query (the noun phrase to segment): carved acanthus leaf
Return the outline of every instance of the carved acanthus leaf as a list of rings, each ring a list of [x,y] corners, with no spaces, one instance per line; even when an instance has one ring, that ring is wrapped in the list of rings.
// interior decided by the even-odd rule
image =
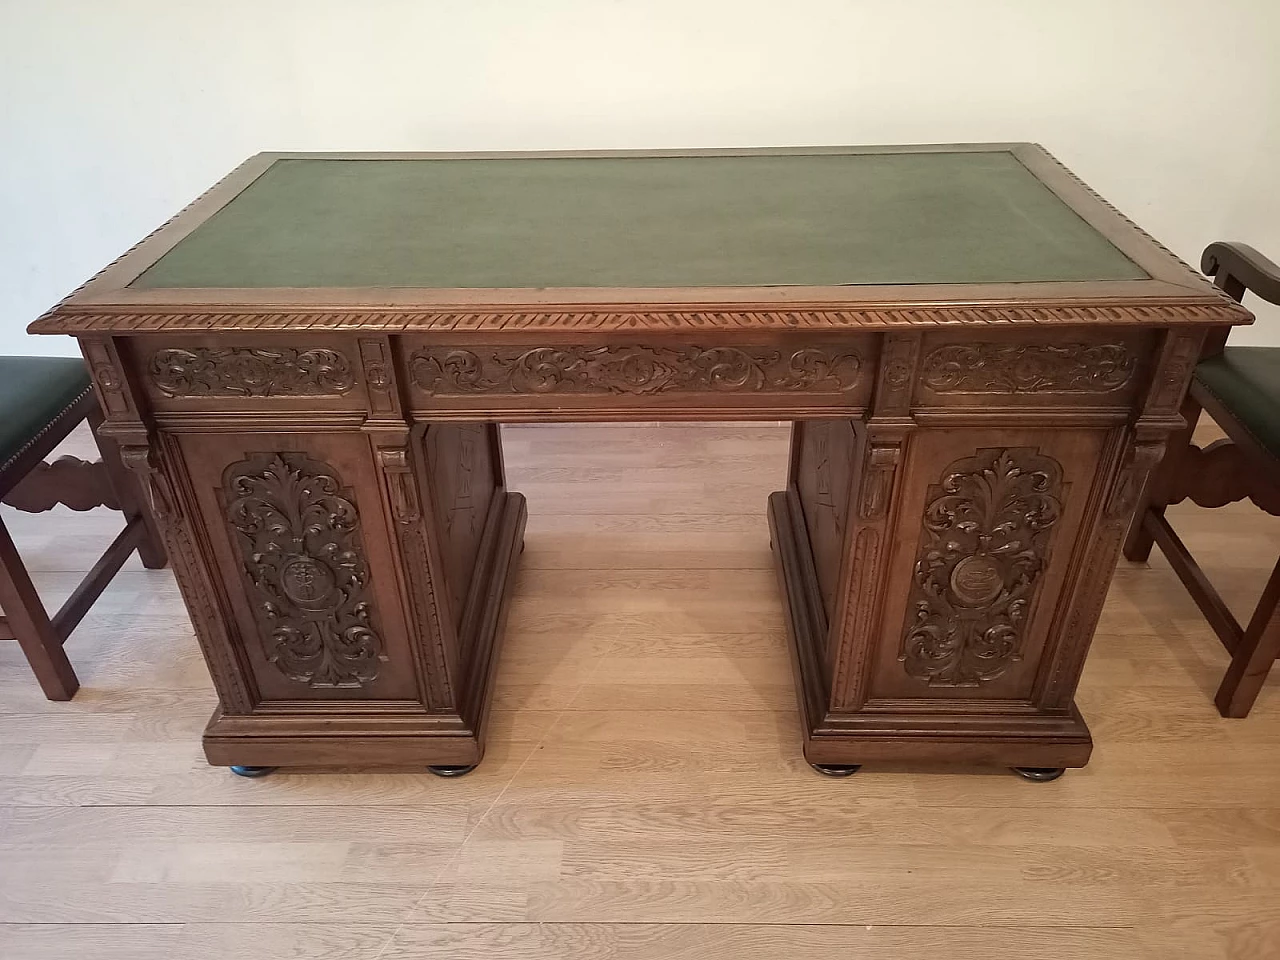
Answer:
[[[300,453],[256,453],[228,467],[222,481],[228,521],[240,553],[253,611],[268,658],[290,679],[316,687],[359,687],[375,679],[385,655],[375,624],[357,508],[331,466]]]
[[[340,396],[350,391],[355,383],[349,360],[338,351],[325,348],[300,349],[290,348],[192,348],[164,348],[153,355],[148,370],[151,381],[162,394],[171,397],[230,396],[256,397],[279,396]]]
[[[847,392],[856,386],[861,360],[855,351],[839,348],[802,348],[785,355],[775,350],[729,347],[557,346],[527,349],[495,348],[478,352],[465,349],[429,348],[414,353],[410,367],[414,383],[432,395],[586,393],[645,395],[674,391]]]
[[[1024,394],[1048,392],[1065,393],[1106,393],[1121,389],[1132,380],[1137,360],[1123,345],[1081,343],[1037,344],[975,343],[945,345],[928,353],[922,365],[923,384],[936,393]]]
[[[1002,675],[1020,656],[1020,648],[1037,586],[1047,562],[1050,533],[1061,514],[1063,490],[1061,464],[1033,448],[989,448],[947,466],[940,483],[930,487],[922,522],[922,536],[913,575],[901,655],[907,674],[935,686],[974,686]]]

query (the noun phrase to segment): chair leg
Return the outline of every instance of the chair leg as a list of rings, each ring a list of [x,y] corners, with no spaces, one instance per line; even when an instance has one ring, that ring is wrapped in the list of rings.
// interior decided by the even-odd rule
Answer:
[[[62,640],[53,626],[6,528],[0,519],[0,607],[4,611],[10,631],[19,644],[48,699],[62,701],[71,700],[80,685],[63,648]]]
[[[146,504],[138,480],[122,462],[118,444],[110,438],[102,436],[98,429],[104,418],[100,408],[95,407],[87,418],[127,523],[139,523],[143,529],[137,548],[142,564],[149,569],[161,569],[167,565],[167,556],[162,537],[151,511]]]
[[[1123,548],[1124,557],[1131,561],[1143,562],[1148,560],[1154,541],[1153,535],[1145,522],[1149,510],[1162,516],[1169,501],[1174,479],[1183,462],[1201,412],[1201,405],[1188,393],[1179,411],[1186,425],[1170,434],[1167,441],[1165,453],[1161,461],[1151,473],[1128,531]]]
[[[1215,697],[1215,703],[1223,717],[1242,718],[1248,715],[1273,664],[1280,652],[1280,562],[1278,562],[1265,588],[1253,615]]]

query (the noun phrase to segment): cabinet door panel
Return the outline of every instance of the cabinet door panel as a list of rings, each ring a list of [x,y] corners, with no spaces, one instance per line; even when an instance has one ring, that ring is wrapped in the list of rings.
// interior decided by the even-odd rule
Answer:
[[[910,441],[904,476],[915,479],[902,493],[890,569],[882,636],[871,693],[873,699],[935,699],[1030,700],[1051,623],[1090,498],[1107,433],[1095,430],[977,430],[919,431]]]
[[[178,439],[220,573],[233,608],[238,636],[262,700],[335,699],[413,700],[419,695],[396,574],[396,560],[368,440],[361,434],[184,434]]]

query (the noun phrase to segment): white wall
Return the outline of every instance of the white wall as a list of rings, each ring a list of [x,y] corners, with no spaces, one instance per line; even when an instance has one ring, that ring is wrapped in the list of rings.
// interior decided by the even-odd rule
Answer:
[[[266,149],[510,149],[1039,140],[1113,202],[1189,261],[1212,238],[1244,239],[1280,258],[1280,3],[1270,0],[561,0],[0,0],[0,353],[71,351],[69,342],[25,337],[24,325],[251,153]],[[1280,310],[1236,338],[1280,344]]]

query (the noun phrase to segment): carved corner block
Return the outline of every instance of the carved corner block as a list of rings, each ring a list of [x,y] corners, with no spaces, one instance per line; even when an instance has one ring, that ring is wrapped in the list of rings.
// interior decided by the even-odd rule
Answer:
[[[102,409],[108,418],[126,418],[135,414],[135,408],[119,358],[113,345],[108,338],[96,337],[85,337],[80,339],[80,345],[91,375]]]
[[[375,418],[399,416],[400,410],[395,371],[389,337],[362,337],[358,344],[369,407],[370,416]]]
[[[922,335],[918,333],[903,333],[884,335],[874,400],[874,417],[879,418],[904,418],[909,416],[913,389],[916,381],[922,341]]]
[[[403,444],[391,447],[380,447],[377,452],[378,463],[388,486],[393,516],[397,524],[402,525],[417,523],[422,517],[421,507],[408,449]]]
[[[1161,420],[1177,417],[1179,408],[1187,390],[1205,338],[1203,331],[1195,330],[1190,332],[1171,331],[1167,333],[1142,415],[1142,420]]]
[[[1164,434],[1154,438],[1138,438],[1131,444],[1123,461],[1109,497],[1104,517],[1107,522],[1127,525],[1136,508],[1150,472],[1158,465],[1164,454],[1166,446]]]

